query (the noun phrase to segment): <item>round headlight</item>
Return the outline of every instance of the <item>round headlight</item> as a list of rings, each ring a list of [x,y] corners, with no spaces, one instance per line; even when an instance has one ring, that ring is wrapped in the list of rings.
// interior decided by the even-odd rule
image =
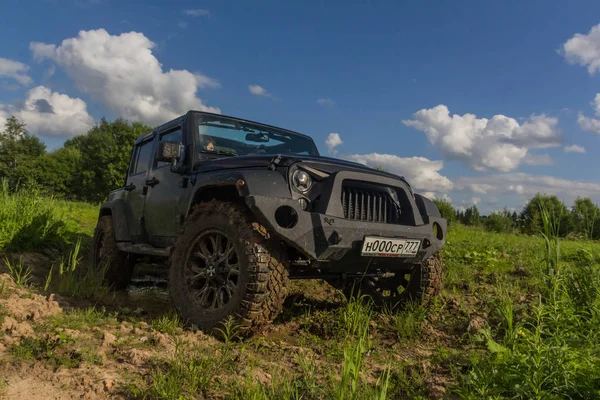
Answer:
[[[292,182],[295,188],[299,191],[303,193],[308,191],[311,187],[313,183],[311,176],[306,172],[298,168],[292,175]]]

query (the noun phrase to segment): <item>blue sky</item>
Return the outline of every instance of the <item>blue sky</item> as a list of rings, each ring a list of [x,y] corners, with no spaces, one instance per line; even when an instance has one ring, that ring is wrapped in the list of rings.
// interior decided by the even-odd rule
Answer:
[[[101,117],[137,119],[154,125],[196,107],[282,126],[313,136],[322,153],[386,168],[406,176],[418,190],[432,197],[448,198],[458,207],[476,204],[485,212],[505,206],[518,209],[537,191],[556,194],[569,205],[577,195],[600,200],[600,184],[594,160],[600,146],[600,97],[595,97],[600,90],[600,26],[600,3],[592,1],[414,2],[380,1],[307,2],[187,1],[50,0],[28,3],[5,1],[0,26],[0,120],[13,113],[26,121],[31,132],[41,136],[50,148],[56,148],[68,137],[83,133]]]

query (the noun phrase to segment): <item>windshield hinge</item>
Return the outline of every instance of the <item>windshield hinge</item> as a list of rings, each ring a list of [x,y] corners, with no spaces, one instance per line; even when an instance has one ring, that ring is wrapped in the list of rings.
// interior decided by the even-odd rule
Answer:
[[[279,154],[273,158],[270,162],[270,164],[268,168],[269,170],[274,171],[277,167],[281,161],[281,154]]]

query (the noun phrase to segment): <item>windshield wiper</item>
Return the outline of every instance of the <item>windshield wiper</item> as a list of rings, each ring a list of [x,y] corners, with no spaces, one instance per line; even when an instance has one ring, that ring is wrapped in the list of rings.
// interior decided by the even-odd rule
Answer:
[[[230,156],[238,156],[238,154],[234,152],[229,151],[217,150],[201,150],[200,153],[207,154],[219,155]]]

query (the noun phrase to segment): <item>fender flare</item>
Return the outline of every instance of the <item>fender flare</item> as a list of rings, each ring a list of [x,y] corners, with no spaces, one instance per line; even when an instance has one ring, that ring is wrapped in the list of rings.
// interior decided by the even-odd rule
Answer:
[[[132,213],[130,208],[127,203],[120,199],[106,202],[101,205],[99,218],[106,215],[111,215],[112,219],[113,229],[117,242],[126,241],[124,242],[131,241],[131,236],[129,227],[132,222]]]
[[[419,212],[423,218],[425,223],[429,223],[430,217],[442,218],[439,210],[435,203],[431,200],[419,194],[415,193],[415,201],[419,210]]]
[[[224,171],[213,173],[201,173],[197,175],[197,180],[195,184],[195,188],[192,192],[191,196],[187,199],[186,212],[189,213],[192,208],[198,201],[204,193],[210,193],[213,191],[229,190],[231,193],[235,192],[237,197],[242,200],[249,195],[265,195],[273,197],[291,198],[290,189],[284,177],[278,172],[270,171],[266,169],[242,171],[244,170]],[[240,179],[244,181],[244,187],[237,187],[237,183]]]

